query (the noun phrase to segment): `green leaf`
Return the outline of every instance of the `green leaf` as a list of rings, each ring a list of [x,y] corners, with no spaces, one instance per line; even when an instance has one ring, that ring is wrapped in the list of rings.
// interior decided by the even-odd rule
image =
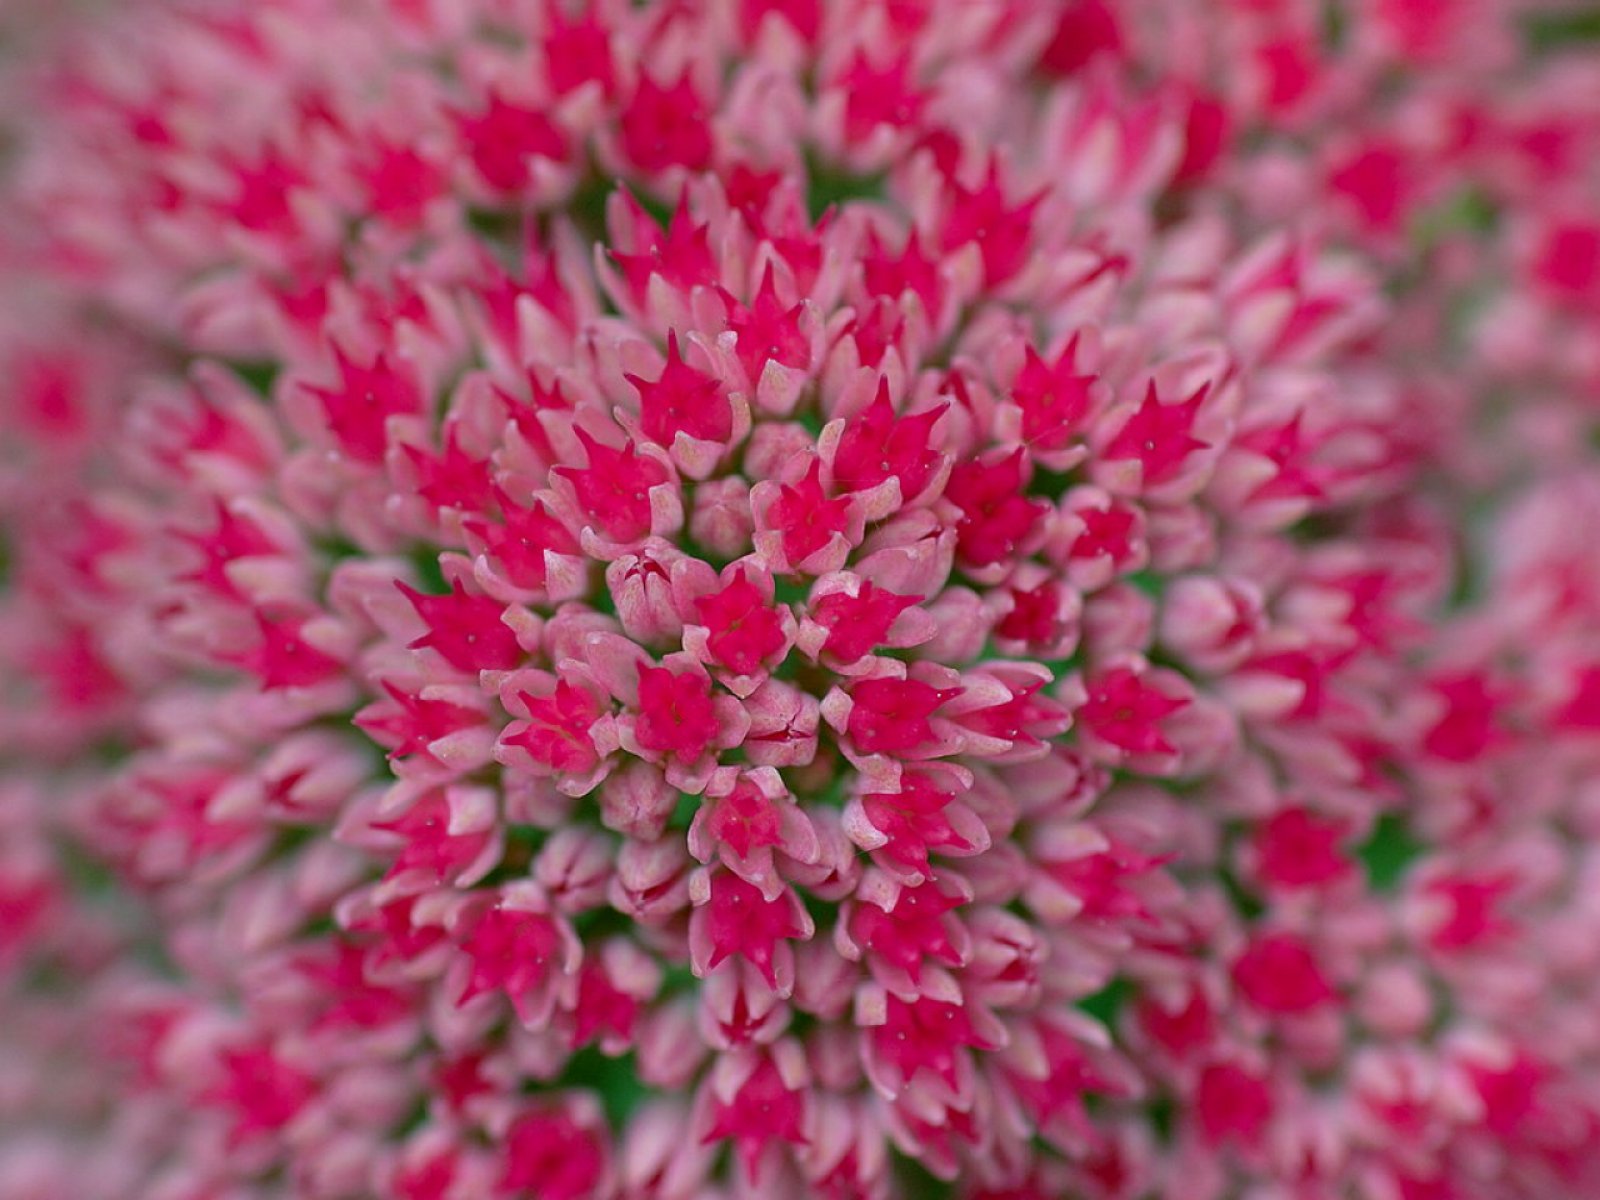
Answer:
[[[1245,886],[1232,871],[1225,868],[1220,873],[1220,880],[1233,906],[1240,916],[1252,921],[1257,919],[1263,915],[1267,906],[1259,896]]]
[[[234,361],[229,364],[235,375],[256,393],[265,399],[271,396],[272,388],[280,370],[280,364],[273,361]]]
[[[687,831],[701,805],[701,797],[681,792],[668,823],[668,828],[677,831]]]
[[[957,1194],[953,1184],[939,1179],[917,1162],[897,1153],[894,1172],[898,1186],[898,1194],[906,1200],[951,1200]]]
[[[808,163],[807,180],[807,202],[810,215],[814,221],[820,218],[828,209],[853,200],[877,200],[883,197],[884,174],[856,175],[835,169],[827,164],[814,160]]]
[[[1119,977],[1114,979],[1099,991],[1076,1002],[1076,1007],[1109,1028],[1113,1026],[1119,1014],[1134,994],[1134,986],[1127,980]]]
[[[560,1088],[582,1088],[595,1092],[600,1100],[609,1124],[618,1131],[624,1128],[632,1114],[652,1092],[639,1078],[633,1054],[629,1053],[618,1057],[607,1056],[591,1045],[574,1054],[555,1083]]]
[[[1074,471],[1059,472],[1037,467],[1028,486],[1028,494],[1057,501],[1073,486],[1080,481],[1080,474]]]
[[[1391,892],[1398,886],[1410,866],[1427,849],[1426,845],[1415,837],[1402,817],[1395,814],[1385,814],[1377,821],[1369,838],[1358,849],[1357,854],[1366,871],[1370,887],[1377,892]]]
[[[411,561],[416,574],[418,590],[426,594],[435,595],[442,595],[451,591],[450,587],[446,581],[441,567],[439,551],[436,546],[420,545],[412,552]]]
[[[1600,9],[1592,5],[1585,5],[1563,12],[1544,12],[1531,14],[1524,20],[1524,31],[1529,45],[1535,52],[1546,52],[1570,45],[1600,40]]]

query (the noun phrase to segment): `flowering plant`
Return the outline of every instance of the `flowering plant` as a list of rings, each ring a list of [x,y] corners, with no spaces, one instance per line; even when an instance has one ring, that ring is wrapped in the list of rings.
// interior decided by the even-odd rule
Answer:
[[[17,12],[6,94],[0,368],[0,1200],[902,1198],[1148,1200],[1514,1200],[1600,1191],[1599,570],[1586,521],[1599,516],[1600,28],[1587,12],[1520,0],[259,0],[254,5],[143,0],[111,13]]]

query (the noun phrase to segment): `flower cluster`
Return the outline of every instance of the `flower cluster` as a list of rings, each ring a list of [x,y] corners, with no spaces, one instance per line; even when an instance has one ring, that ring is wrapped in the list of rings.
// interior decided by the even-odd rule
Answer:
[[[0,1198],[527,1200],[1028,1200],[1519,1200],[1600,1190],[1600,820],[1600,572],[1588,547],[1600,340],[1600,66],[1587,17],[1509,0],[982,0],[292,0],[190,7],[152,0],[62,30],[43,79],[1,72],[18,152],[6,167],[0,262],[19,283],[0,310],[0,742]]]

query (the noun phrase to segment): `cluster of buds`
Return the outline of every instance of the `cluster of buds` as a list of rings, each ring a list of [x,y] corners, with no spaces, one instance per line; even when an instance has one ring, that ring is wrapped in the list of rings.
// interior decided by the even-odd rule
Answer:
[[[1,449],[0,730],[0,1196],[175,1200],[903,1198],[1514,1200],[1600,1187],[1600,971],[1591,793],[1600,718],[1599,586],[1569,512],[1600,508],[1582,453],[1600,251],[1583,165],[1551,144],[1562,80],[1583,84],[1570,145],[1600,140],[1597,62],[1529,63],[1520,4],[1378,0],[1332,31],[1319,4],[1079,0],[661,0],[279,0],[192,10],[153,1],[70,33],[4,185],[23,221],[0,225],[0,258],[34,289],[0,310]],[[1572,478],[1543,478],[1487,532],[1468,517],[1561,437]],[[1542,401],[1501,462],[1489,450],[1505,384],[1530,379]],[[1491,296],[1502,337],[1464,309],[1510,260],[1526,268]],[[1530,364],[1528,347],[1559,334],[1564,353]]]

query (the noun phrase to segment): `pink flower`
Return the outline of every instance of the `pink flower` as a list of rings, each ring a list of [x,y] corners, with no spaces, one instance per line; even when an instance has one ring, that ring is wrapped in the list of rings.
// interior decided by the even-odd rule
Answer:
[[[857,683],[850,691],[851,705],[847,728],[855,747],[862,752],[900,754],[917,751],[935,740],[936,734],[928,719],[942,706],[961,693],[961,688],[939,689],[914,679],[873,678]]]
[[[539,1023],[555,1000],[554,991],[562,976],[571,974],[576,959],[574,943],[556,919],[542,913],[496,904],[472,919],[460,944],[468,969],[458,1003],[464,1004],[480,995],[504,992],[526,1023]]]
[[[696,599],[695,604],[701,619],[708,629],[707,646],[713,661],[737,675],[750,675],[784,649],[787,641],[782,618],[750,580],[747,572],[741,568],[721,591]]]
[[[1265,1012],[1287,1015],[1303,1013],[1332,1001],[1336,995],[1319,968],[1309,947],[1293,934],[1274,932],[1257,937],[1233,963],[1233,977],[1236,985],[1249,1003]]]
[[[656,488],[668,484],[668,468],[655,457],[641,455],[631,442],[617,450],[592,440],[580,427],[576,433],[586,452],[587,464],[583,469],[557,467],[552,474],[571,483],[577,509],[610,541],[625,544],[637,542],[653,531],[655,508],[652,494]]]
[[[636,377],[629,377],[640,396],[640,426],[645,435],[658,444],[671,448],[679,433],[701,441],[724,442],[731,436],[733,428],[732,410],[717,380],[686,364],[680,355],[677,334],[668,335],[666,362],[657,381],[649,381]]]
[[[1188,702],[1186,698],[1169,694],[1147,682],[1135,667],[1117,666],[1087,683],[1087,700],[1077,711],[1077,719],[1090,735],[1115,750],[1131,754],[1167,754],[1174,749],[1162,731],[1161,722],[1183,708]]]
[[[718,735],[718,722],[713,706],[710,682],[705,676],[692,672],[676,673],[664,668],[647,667],[641,670],[639,682],[639,714],[634,736],[643,750],[674,757],[683,762],[694,762],[702,757]]]
[[[887,380],[880,379],[876,397],[866,410],[846,422],[834,449],[830,465],[834,485],[847,492],[866,492],[892,479],[898,484],[898,508],[921,497],[943,462],[943,456],[931,445],[932,433],[948,405],[897,420],[889,398]]]
[[[459,579],[453,583],[450,594],[439,596],[423,595],[398,580],[397,585],[406,595],[429,631],[411,643],[411,648],[430,648],[449,665],[466,672],[510,668],[522,658],[514,633],[501,620],[502,606],[488,598],[469,594]]]
[[[1233,1063],[1219,1062],[1206,1066],[1199,1077],[1195,1095],[1196,1113],[1200,1128],[1208,1141],[1216,1143],[1235,1139],[1246,1146],[1258,1136],[1273,1115],[1274,1102],[1270,1087],[1266,1081]]]
[[[721,871],[699,877],[707,881],[702,886],[705,899],[698,905],[691,930],[691,942],[703,947],[695,953],[700,974],[712,970],[735,954],[752,964],[769,986],[783,994],[793,987],[792,953],[787,942],[811,937],[814,926],[792,891],[787,891],[769,900],[748,882],[729,872]]]
[[[708,1142],[729,1139],[733,1141],[747,1174],[752,1178],[759,1178],[759,1163],[768,1144],[775,1141],[804,1146],[808,1140],[803,1131],[805,1094],[803,1090],[786,1084],[776,1065],[770,1060],[765,1060],[753,1071],[738,1091],[725,1102],[713,1101],[712,1124],[703,1139]]]
[[[1025,496],[1025,459],[1021,447],[1000,459],[988,462],[976,460],[958,464],[952,472],[946,493],[962,514],[957,526],[958,550],[963,560],[978,568],[989,567],[1019,556],[1044,513],[1046,506]]]
[[[529,161],[536,157],[558,162],[568,157],[569,147],[565,135],[538,107],[515,102],[492,90],[488,93],[483,113],[458,117],[462,140],[469,149],[473,165],[488,184],[498,192],[515,193],[527,184]]]
[[[674,165],[697,171],[710,165],[713,147],[706,125],[708,111],[687,72],[670,86],[659,85],[647,73],[641,76],[634,96],[618,117],[623,149],[635,165],[646,171],[659,171]]]
[[[596,1194],[607,1172],[606,1149],[595,1131],[579,1123],[565,1112],[533,1110],[517,1118],[506,1132],[503,1150],[504,1168],[498,1185],[510,1194],[534,1188],[555,1200],[574,1200]]]

